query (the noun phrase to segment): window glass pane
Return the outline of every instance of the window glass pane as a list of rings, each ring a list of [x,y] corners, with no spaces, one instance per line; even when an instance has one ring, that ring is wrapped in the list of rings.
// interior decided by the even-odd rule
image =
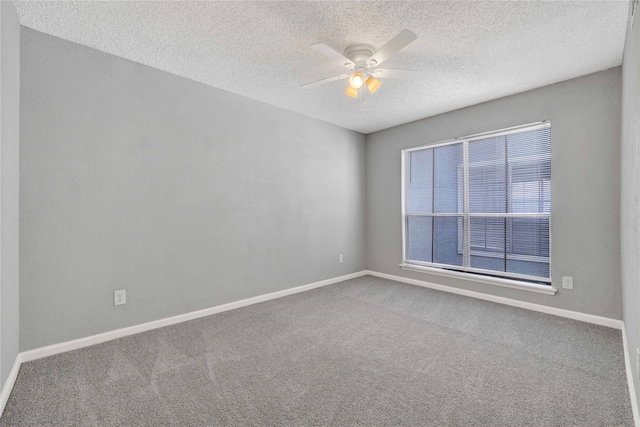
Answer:
[[[432,262],[432,217],[408,216],[407,219],[407,256],[409,260],[428,262]]]
[[[433,212],[440,213],[463,213],[462,187],[464,177],[462,173],[463,169],[463,145],[460,143],[441,147],[433,148],[434,164],[434,208]]]
[[[492,253],[478,253],[472,250],[470,257],[470,265],[472,268],[481,269],[499,272],[505,272],[506,268],[505,263],[505,259],[502,253],[499,257],[498,254]]]
[[[458,249],[459,236],[462,236],[463,230],[463,217],[435,217],[434,220],[434,227],[433,236],[434,240],[433,251],[433,262],[443,264],[462,266],[463,260],[462,254]]]
[[[549,277],[549,218],[500,218],[490,217],[484,218],[472,217],[470,221],[470,236],[471,242],[470,265],[473,268],[530,275],[544,277]]]
[[[549,234],[550,230],[550,218],[510,218],[512,245],[510,255],[507,261],[507,272],[523,274],[544,277],[550,277],[550,266],[549,262],[550,244]]]
[[[477,250],[493,252],[504,253],[508,237],[505,224],[507,218],[483,217],[474,217],[470,219],[470,234],[471,250]]]
[[[505,248],[509,246],[506,222],[506,218],[486,217],[474,217],[470,219],[470,239],[471,243],[470,262],[470,266],[473,268],[504,272],[506,269],[506,261],[505,263],[506,252]]]
[[[515,254],[545,257],[549,257],[549,218],[510,218],[511,225],[512,247],[511,252]]]
[[[433,212],[433,149],[424,149],[426,150],[413,151],[409,152],[407,158],[406,196],[406,213],[429,213]]]
[[[549,261],[540,262],[527,260],[507,259],[507,272],[514,273],[536,276],[546,278],[550,276],[549,265]]]
[[[516,159],[523,156],[533,156],[550,161],[551,133],[550,127],[533,130],[524,130],[520,132],[512,133],[507,135],[508,141],[508,145],[507,149],[510,159]],[[550,179],[550,169],[546,177]]]
[[[508,172],[505,155],[506,145],[505,135],[471,141],[469,145],[469,209],[471,213],[505,213],[507,208],[507,188]]]
[[[517,181],[513,180],[510,186],[510,213],[550,213],[550,181]],[[517,172],[514,168],[514,174]]]
[[[538,130],[515,133],[507,136],[507,152],[510,171],[509,206],[509,212],[516,213],[550,213],[550,190],[551,168],[550,145],[550,128],[543,128]]]

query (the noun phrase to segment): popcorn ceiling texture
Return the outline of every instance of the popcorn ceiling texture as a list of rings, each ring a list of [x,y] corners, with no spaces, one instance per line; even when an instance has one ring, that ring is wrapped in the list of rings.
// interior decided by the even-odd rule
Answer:
[[[281,1],[196,2],[178,1],[156,2],[94,2],[14,1],[21,25],[244,96],[354,130],[367,133],[616,66],[621,65],[629,2],[621,1],[501,1],[367,2]],[[315,42],[323,42],[341,52],[352,43],[369,43],[378,49],[405,27],[414,32],[419,38],[386,62],[384,67],[423,70],[423,77],[415,81],[385,80],[377,93],[355,100],[344,95],[346,81],[338,81],[310,89],[301,89],[299,85],[345,72],[345,68],[309,48]]]

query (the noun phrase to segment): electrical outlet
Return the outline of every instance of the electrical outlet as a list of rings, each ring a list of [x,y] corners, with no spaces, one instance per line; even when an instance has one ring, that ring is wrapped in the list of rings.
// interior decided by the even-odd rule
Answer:
[[[340,254],[339,257],[339,263],[343,263],[344,257],[343,259],[343,254]]]
[[[573,289],[573,277],[565,276],[563,276],[562,279],[562,287],[565,289]]]
[[[114,291],[114,306],[126,304],[126,290],[117,290],[119,291]]]

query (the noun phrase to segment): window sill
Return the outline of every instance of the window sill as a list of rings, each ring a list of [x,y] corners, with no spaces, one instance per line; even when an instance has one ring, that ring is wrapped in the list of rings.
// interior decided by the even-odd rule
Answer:
[[[431,274],[487,284],[517,289],[550,295],[556,295],[557,289],[551,286],[535,284],[511,279],[507,279],[483,276],[474,274],[454,271],[450,271],[432,267],[420,266],[404,263],[399,266],[405,270]]]

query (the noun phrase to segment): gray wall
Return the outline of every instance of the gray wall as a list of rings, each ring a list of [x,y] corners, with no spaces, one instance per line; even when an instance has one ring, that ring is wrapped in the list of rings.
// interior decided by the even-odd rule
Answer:
[[[22,28],[20,203],[21,213],[20,256],[21,286],[20,347],[23,351],[364,270],[364,178],[365,140],[364,135],[238,96],[35,31]],[[113,307],[113,290],[127,290],[127,305]],[[338,264],[338,254],[344,253],[344,264]]]
[[[622,275],[623,317],[626,330],[629,353],[636,390],[636,396],[640,398],[640,383],[636,363],[636,349],[640,347],[640,157],[640,10],[636,10],[633,29],[627,33],[622,70],[622,149],[621,180],[621,253]]]
[[[367,265],[371,270],[504,297],[619,319],[621,318],[619,198],[621,72],[619,67],[605,71],[381,131],[367,136],[366,168],[367,172]],[[553,285],[561,289],[561,276],[574,276],[574,290],[560,290],[552,296],[403,270],[398,267],[402,260],[401,215],[401,173],[400,158],[402,149],[471,134],[545,120],[552,120],[552,255],[551,262]]]
[[[18,223],[19,201],[19,114],[20,92],[20,28],[13,4],[3,0],[0,4],[0,103],[1,120],[0,126],[0,313],[0,387],[4,384],[18,353],[19,333],[19,273],[18,258],[19,252]]]

